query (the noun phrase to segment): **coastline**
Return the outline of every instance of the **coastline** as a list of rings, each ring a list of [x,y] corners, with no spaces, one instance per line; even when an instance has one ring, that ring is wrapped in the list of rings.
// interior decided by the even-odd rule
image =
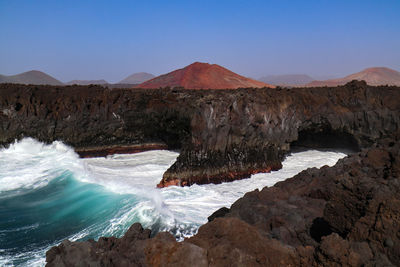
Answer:
[[[5,145],[23,137],[29,136],[46,143],[59,140],[75,148],[82,157],[93,156],[104,156],[111,153],[128,153],[157,148],[180,149],[180,154],[176,161],[164,174],[160,186],[171,184],[185,185],[223,182],[246,177],[261,170],[277,169],[292,145],[322,148],[326,146],[360,149],[369,147],[384,137],[390,136],[400,125],[399,88],[391,86],[368,86],[365,82],[353,81],[345,85],[336,87],[302,88],[240,89],[234,90],[138,89],[110,89],[99,86],[36,86],[12,84],[0,84],[0,118],[2,122],[0,130],[0,144]]]
[[[128,152],[154,148],[164,143],[168,149],[181,149],[177,161],[164,173],[162,185],[181,185],[202,184],[240,178],[253,172],[277,168],[292,146],[354,148],[359,151],[330,168],[310,169],[272,187],[250,192],[233,204],[228,211],[219,211],[217,218],[201,227],[197,235],[179,244],[169,233],[161,233],[149,239],[148,232],[135,224],[122,238],[100,238],[98,242],[65,242],[49,251],[47,256],[48,266],[67,265],[88,260],[92,262],[157,265],[167,262],[172,264],[225,265],[239,264],[248,266],[267,265],[327,265],[336,263],[357,266],[368,263],[399,264],[400,238],[395,234],[400,232],[398,182],[400,170],[399,162],[400,88],[392,86],[369,86],[364,82],[353,81],[343,86],[331,87],[284,89],[193,90],[175,89],[157,89],[153,90],[125,89],[110,90],[99,86],[86,87],[82,86],[59,87],[55,86],[0,85],[0,143],[4,145],[26,135],[45,142],[60,140],[73,147],[83,147],[82,156],[104,155],[116,151]]]
[[[161,143],[145,143],[147,144],[125,145],[115,145],[98,147],[94,147],[74,148],[75,152],[82,158],[103,157],[114,154],[133,154],[153,150],[168,150],[168,145]]]
[[[390,139],[340,160],[335,166],[308,169],[286,180],[269,187],[247,193],[232,204],[231,208],[222,208],[209,216],[209,222],[201,226],[197,234],[179,243],[170,233],[160,232],[151,238],[151,232],[135,222],[122,238],[108,237],[101,237],[98,241],[70,242],[66,240],[46,253],[47,266],[71,265],[95,263],[110,263],[114,266],[132,265],[149,266],[182,266],[190,264],[196,266],[292,266],[329,266],[333,265],[358,266],[373,264],[390,266],[399,264],[400,237],[396,234],[400,231],[400,219],[397,215],[400,210],[399,180],[400,162],[400,143],[393,144]]]

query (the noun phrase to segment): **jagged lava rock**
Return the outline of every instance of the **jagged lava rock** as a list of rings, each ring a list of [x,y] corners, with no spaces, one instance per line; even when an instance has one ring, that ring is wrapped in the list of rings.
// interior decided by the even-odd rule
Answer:
[[[89,249],[82,249],[77,252],[77,247],[86,246],[87,242],[65,242],[49,251],[47,255],[48,267],[73,260],[92,261],[93,266],[98,266],[100,261],[103,266],[125,266],[120,264],[110,265],[110,261],[102,260],[112,255],[121,257],[114,262],[124,262],[126,255],[135,255],[131,264],[138,262],[137,254],[144,266],[346,266],[398,266],[400,261],[400,145],[398,137],[385,144],[379,143],[378,145],[342,159],[335,166],[309,169],[274,186],[250,192],[235,202],[229,210],[224,209],[216,218],[202,226],[195,236],[179,243],[168,233],[159,233],[153,238],[145,239],[145,244],[131,246],[132,254],[127,252],[117,253],[121,250],[118,241],[113,241],[115,245],[111,246],[102,239]],[[129,230],[125,236],[134,236]]]
[[[143,229],[139,223],[134,223],[128,230],[122,238],[108,237],[101,237],[98,241],[90,240],[82,242],[71,242],[67,240],[63,241],[60,245],[52,248],[46,252],[46,258],[47,262],[46,266],[55,266],[59,267],[66,266],[144,266],[146,261],[145,249],[146,242],[150,237],[151,230]]]
[[[248,177],[254,173],[279,169],[285,155],[293,144],[308,146],[338,146],[358,148],[367,147],[398,129],[400,118],[400,91],[398,87],[371,87],[362,82],[355,81],[341,87],[331,88],[207,90],[150,89],[146,90],[132,89],[109,89],[99,86],[31,86],[4,84],[0,86],[0,144],[6,145],[18,138],[30,136],[45,142],[61,140],[81,151],[95,151],[98,156],[103,147],[103,152],[145,150],[145,144],[158,144],[154,146],[181,150],[177,160],[165,173],[159,187],[171,185],[184,185],[225,182]]]

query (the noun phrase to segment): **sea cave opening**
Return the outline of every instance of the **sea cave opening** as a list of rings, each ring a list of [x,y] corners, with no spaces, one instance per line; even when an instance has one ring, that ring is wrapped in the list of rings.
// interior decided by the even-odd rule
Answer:
[[[334,130],[329,127],[319,127],[315,128],[309,128],[298,131],[298,139],[290,143],[291,151],[305,150],[310,149],[315,149],[332,150],[346,152],[344,153],[349,154],[360,151],[360,146],[358,142],[355,137],[351,134],[344,131]]]

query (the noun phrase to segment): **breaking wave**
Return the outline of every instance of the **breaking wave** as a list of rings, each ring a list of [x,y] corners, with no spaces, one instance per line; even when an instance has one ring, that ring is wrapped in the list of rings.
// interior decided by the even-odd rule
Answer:
[[[339,152],[310,150],[289,155],[283,163],[283,168],[279,171],[266,174],[257,174],[248,179],[214,185],[194,185],[190,187],[170,187],[156,190],[156,185],[161,179],[164,172],[176,159],[179,153],[168,151],[151,151],[129,155],[114,155],[103,158],[80,159],[73,149],[60,142],[56,141],[51,144],[45,144],[30,138],[26,138],[0,150],[0,266],[14,265],[43,266],[45,262],[45,251],[65,239],[78,240],[96,239],[102,236],[121,236],[134,222],[139,222],[146,228],[150,228],[154,234],[160,231],[170,231],[179,241],[196,233],[200,225],[206,223],[209,215],[221,207],[229,206],[246,192],[272,185],[292,176],[309,167],[320,167],[324,165],[333,165],[347,154]]]

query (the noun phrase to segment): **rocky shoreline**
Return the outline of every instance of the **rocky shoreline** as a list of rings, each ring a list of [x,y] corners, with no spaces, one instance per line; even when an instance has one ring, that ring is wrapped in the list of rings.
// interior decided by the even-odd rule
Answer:
[[[314,147],[328,146],[358,149],[368,147],[397,130],[400,120],[400,91],[398,87],[381,86],[373,87],[361,82],[354,81],[343,86],[334,87],[283,89],[283,88],[223,90],[148,89],[110,89],[99,86],[67,86],[63,87],[4,84],[0,84],[0,145],[5,146],[24,136],[29,136],[44,142],[60,140],[73,147],[84,156],[101,156],[114,151],[116,147],[122,147],[118,151],[141,151],[145,144],[164,144],[161,148],[180,149],[180,154],[177,160],[165,173],[158,186],[216,183],[245,178],[256,172],[278,169],[285,155],[293,144]]]
[[[200,227],[198,234],[180,243],[169,233],[162,232],[150,239],[150,230],[143,230],[140,224],[134,224],[122,238],[101,238],[97,241],[73,242],[66,241],[46,253],[47,266],[225,266],[399,266],[400,259],[400,144],[392,139],[340,160],[334,167],[313,168],[302,172],[294,177],[270,187],[248,193],[232,205],[230,209],[224,208],[215,212],[206,224]]]
[[[81,157],[83,158],[100,157],[104,157],[108,155],[117,154],[131,154],[143,152],[151,150],[164,150],[168,149],[168,145],[161,143],[149,143],[147,144],[132,145],[116,146],[98,147],[75,148],[75,152]]]

